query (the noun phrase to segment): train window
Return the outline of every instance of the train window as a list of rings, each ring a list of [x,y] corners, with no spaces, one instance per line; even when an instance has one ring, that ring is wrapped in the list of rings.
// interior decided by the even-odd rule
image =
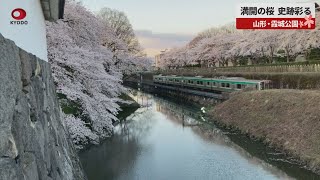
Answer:
[[[216,82],[211,83],[214,85],[212,86],[217,86],[216,83]]]
[[[201,82],[198,84],[203,85],[203,81],[199,81]]]
[[[230,84],[228,83],[226,83],[226,87],[229,88],[230,88]]]
[[[221,87],[225,87],[225,83],[221,83]]]
[[[188,80],[188,84],[192,83],[190,82],[192,81]]]
[[[207,82],[207,86],[210,86],[210,82]]]
[[[237,84],[236,88],[237,86],[237,89],[242,89],[242,88],[241,84]]]

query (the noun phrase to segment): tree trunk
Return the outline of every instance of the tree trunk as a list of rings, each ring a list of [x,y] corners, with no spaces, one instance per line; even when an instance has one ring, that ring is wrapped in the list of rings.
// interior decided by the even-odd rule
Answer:
[[[287,59],[287,63],[291,62],[290,61],[290,51],[289,47],[287,47],[285,48]]]
[[[273,55],[274,57],[274,47],[270,46],[270,63],[269,61],[270,64],[273,63],[274,59]]]

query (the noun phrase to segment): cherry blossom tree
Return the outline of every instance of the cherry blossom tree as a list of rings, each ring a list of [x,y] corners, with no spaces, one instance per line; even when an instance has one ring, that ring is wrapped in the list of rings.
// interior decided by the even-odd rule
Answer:
[[[283,51],[288,63],[289,62],[297,57],[297,55],[303,53],[307,56],[311,49],[316,48],[320,48],[319,42],[320,36],[320,22],[316,21],[316,30],[289,30],[285,31],[281,30],[236,30],[233,23],[219,28],[212,28],[198,34],[192,41],[182,48],[176,48],[167,52],[162,60],[167,67],[174,66],[187,66],[195,62],[202,65],[202,67],[209,67],[219,63],[219,66],[228,66],[231,61],[234,67],[243,63],[243,59],[248,59],[253,64],[274,63],[279,51]],[[176,49],[183,49],[184,54],[187,54],[188,60],[181,61],[178,57],[180,52]],[[316,18],[320,18],[320,14],[316,12]]]
[[[107,137],[112,133],[113,127],[112,123],[118,120],[116,116],[120,108],[118,103],[123,101],[118,97],[127,90],[122,86],[122,74],[148,68],[147,58],[135,56],[129,53],[129,49],[127,44],[117,37],[110,27],[105,25],[100,18],[93,14],[76,1],[66,1],[65,14],[64,19],[53,22],[47,22],[48,59],[52,67],[53,75],[57,88],[57,92],[66,96],[68,100],[79,104],[83,113],[87,118],[86,122],[79,118],[72,115],[66,115],[65,122],[76,144],[95,143],[101,138]]]
[[[127,46],[129,51],[134,54],[139,54],[137,53],[141,52],[141,47],[135,35],[134,31],[130,22],[128,18],[125,13],[122,12],[117,10],[105,7],[100,10],[98,14],[99,18],[101,18],[101,22],[103,22],[105,26],[108,26],[116,36],[116,37],[124,42]]]

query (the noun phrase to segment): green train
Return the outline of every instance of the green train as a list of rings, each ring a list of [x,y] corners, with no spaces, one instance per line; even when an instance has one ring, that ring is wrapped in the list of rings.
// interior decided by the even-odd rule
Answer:
[[[238,91],[249,88],[251,89],[258,90],[262,90],[269,89],[270,87],[270,82],[272,81],[266,80],[250,80],[242,78],[237,77],[231,78],[212,78],[194,77],[172,76],[168,76],[156,75],[152,77],[155,84],[160,84],[173,86],[177,86],[185,88],[197,89],[202,90],[220,92],[231,92]]]

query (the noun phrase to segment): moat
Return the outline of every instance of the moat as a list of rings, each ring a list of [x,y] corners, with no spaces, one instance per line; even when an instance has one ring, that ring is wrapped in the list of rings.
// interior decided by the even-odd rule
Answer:
[[[317,179],[319,177],[311,172],[302,168],[298,165],[285,159],[282,154],[277,152],[270,148],[266,147],[261,143],[252,141],[248,137],[232,132],[220,129],[210,122],[206,115],[204,110],[199,107],[191,105],[187,105],[182,102],[175,102],[139,92],[133,97],[142,107],[124,119],[116,128],[114,136],[106,140],[99,146],[93,146],[86,150],[80,152],[80,157],[89,180],[118,180],[153,179],[157,180],[168,179],[182,180],[207,179],[264,179],[268,180],[273,179]]]

